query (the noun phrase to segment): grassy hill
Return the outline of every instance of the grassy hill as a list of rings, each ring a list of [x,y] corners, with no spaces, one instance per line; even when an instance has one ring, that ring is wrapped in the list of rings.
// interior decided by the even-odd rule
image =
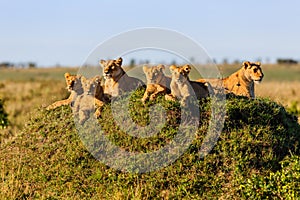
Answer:
[[[274,198],[292,199],[300,196],[300,151],[299,147],[300,135],[300,128],[296,118],[291,115],[280,105],[268,99],[262,99],[250,100],[245,98],[229,97],[226,103],[226,114],[224,128],[216,144],[210,153],[202,159],[198,154],[207,130],[211,113],[209,101],[200,103],[200,115],[199,126],[195,134],[195,139],[184,154],[173,163],[156,171],[144,173],[127,173],[108,167],[94,158],[81,141],[75,126],[71,109],[66,106],[50,111],[42,109],[37,110],[21,133],[15,138],[2,145],[0,151],[0,164],[1,170],[0,189],[0,197],[11,199],[33,198],[44,199],[149,199],[163,198],[168,199],[205,199],[215,198],[258,199]],[[128,151],[149,152],[160,148],[167,144],[174,136],[180,122],[180,109],[178,103],[165,102],[160,97],[157,101],[166,109],[166,124],[157,135],[149,138],[139,138],[125,134],[114,122],[110,106],[106,105],[102,112],[102,116],[98,121],[109,140]],[[144,107],[137,99],[142,97],[143,91],[137,91],[131,99],[130,105],[131,117],[137,123],[144,125],[149,122],[148,107]]]

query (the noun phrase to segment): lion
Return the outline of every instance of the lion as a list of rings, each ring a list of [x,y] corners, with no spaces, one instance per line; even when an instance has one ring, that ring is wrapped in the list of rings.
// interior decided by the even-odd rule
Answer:
[[[189,99],[193,97],[194,93],[198,100],[199,99],[209,97],[209,90],[210,85],[206,82],[202,82],[190,81],[189,76],[188,76],[191,70],[191,66],[187,64],[179,67],[172,65],[170,66],[170,70],[172,74],[171,78],[172,77],[170,85],[171,90],[171,94],[169,94],[165,95],[165,99],[175,101],[173,100],[179,99],[182,105],[184,106]]]
[[[82,76],[80,75],[72,75],[68,72],[64,74],[64,75],[67,87],[65,88],[70,92],[71,92],[70,96],[67,99],[63,100],[57,101],[50,105],[45,109],[50,110],[51,110],[64,105],[72,105],[77,95],[81,95],[83,92],[81,81]]]
[[[144,74],[145,72],[147,82],[147,86],[144,94],[142,100],[143,104],[149,98],[150,101],[154,100],[158,94],[165,94],[170,93],[170,88],[171,78],[164,75],[165,66],[161,64],[156,66],[150,67],[144,66],[143,68]]]
[[[131,77],[127,75],[127,74],[121,66],[122,66],[122,61],[123,61],[121,57],[120,57],[115,60],[102,60],[101,59],[100,64],[103,68],[103,75],[105,80],[104,87],[104,92],[108,98],[115,97],[117,97],[126,92],[130,92],[133,91],[139,87],[144,86],[144,83],[140,80],[134,77]]]
[[[82,124],[90,117],[90,113],[96,108],[94,115],[97,119],[100,116],[101,112],[100,110],[103,105],[104,107],[105,103],[107,103],[104,97],[104,94],[103,89],[101,85],[101,79],[98,75],[94,77],[89,79],[87,79],[84,77],[81,78],[81,83],[83,91],[83,93],[82,94],[77,96],[75,102],[74,101],[73,111],[75,115],[78,115],[80,125],[81,124]]]
[[[207,81],[211,83],[214,88],[214,89],[218,90],[219,87],[224,88],[226,94],[231,93],[232,93],[239,96],[245,96],[249,98],[255,98],[254,83],[259,84],[263,79],[264,75],[261,68],[261,63],[259,62],[252,62],[246,61],[242,63],[242,67],[237,71],[229,76],[225,78],[219,79],[207,79],[204,81]],[[196,80],[203,83],[204,79],[200,79]]]

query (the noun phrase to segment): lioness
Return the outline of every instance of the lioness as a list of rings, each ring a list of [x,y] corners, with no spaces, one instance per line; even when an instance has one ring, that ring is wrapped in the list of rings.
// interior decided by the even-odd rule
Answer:
[[[74,114],[78,115],[80,124],[84,123],[90,116],[90,113],[94,110],[94,106],[96,107],[96,111],[94,114],[95,117],[99,117],[101,113],[100,110],[102,106],[106,103],[104,96],[103,89],[101,85],[101,80],[99,76],[95,76],[95,77],[88,79],[84,77],[81,78],[81,82],[83,91],[83,94],[77,96],[77,97],[74,103],[73,110]]]
[[[156,66],[150,67],[145,66],[144,65],[143,70],[146,76],[147,84],[146,90],[142,99],[143,104],[149,97],[149,99],[150,101],[154,100],[159,93],[163,94],[170,93],[170,86],[171,78],[164,75],[165,66],[161,64]],[[149,96],[149,94],[150,95],[150,99]]]
[[[45,109],[49,110],[54,109],[60,106],[67,105],[71,105],[72,101],[73,103],[77,95],[79,95],[83,93],[83,91],[81,83],[81,75],[72,75],[68,72],[64,74],[67,87],[66,87],[69,92],[71,92],[70,96],[67,99],[63,100],[57,101],[50,105]]]
[[[251,98],[255,98],[254,85],[254,83],[259,84],[262,80],[264,76],[264,75],[261,68],[261,63],[259,62],[251,62],[247,61],[243,62],[242,67],[236,72],[232,74],[228,77],[221,79],[205,79],[210,83],[211,83],[215,90],[221,87],[225,88],[225,93],[232,93],[236,95],[245,96]],[[199,79],[196,81],[200,81],[201,82],[205,80],[203,79]]]
[[[200,82],[190,81],[188,76],[191,70],[191,68],[187,63],[186,65],[179,67],[174,66],[176,65],[171,65],[170,68],[172,75],[172,79],[170,84],[171,90],[171,94],[164,95],[166,100],[171,100],[180,99],[182,105],[186,105],[186,101],[194,94],[198,99],[208,97],[209,95],[209,84],[205,82]]]
[[[115,60],[102,60],[101,59],[100,64],[103,68],[103,75],[105,79],[104,88],[104,93],[110,97],[116,97],[120,95],[125,92],[128,92],[133,91],[139,87],[143,86],[144,84],[141,80],[137,79],[138,78],[128,76],[121,66],[123,61],[122,58],[119,58]]]

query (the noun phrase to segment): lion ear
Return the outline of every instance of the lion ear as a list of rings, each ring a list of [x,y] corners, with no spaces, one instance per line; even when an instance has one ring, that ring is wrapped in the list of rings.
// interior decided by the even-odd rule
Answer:
[[[82,82],[86,81],[86,78],[83,76],[81,76],[81,80]]]
[[[76,77],[79,79],[81,79],[83,76],[79,74],[78,73]]]
[[[160,71],[161,71],[165,70],[165,66],[162,64],[160,64],[157,66]]]
[[[174,65],[172,65],[168,68],[172,71],[174,71],[177,67]]]
[[[70,77],[71,76],[70,73],[66,72],[68,73],[65,73],[64,75],[66,79]]]
[[[101,83],[101,77],[97,75],[97,76],[94,77],[95,82],[99,83],[97,84]]]
[[[192,70],[191,69],[190,65],[187,64],[183,66],[184,71],[188,73]]]
[[[245,69],[246,69],[251,66],[250,62],[248,61],[244,61],[243,64],[242,64]]]
[[[143,71],[146,72],[148,68],[145,64],[143,67]]]
[[[115,63],[120,66],[122,65],[122,63],[123,59],[120,57],[118,58],[117,58]]]
[[[261,65],[261,61],[260,63],[259,61],[255,63],[256,65],[260,66]]]
[[[106,62],[105,60],[101,59],[99,62],[100,65],[104,66]]]

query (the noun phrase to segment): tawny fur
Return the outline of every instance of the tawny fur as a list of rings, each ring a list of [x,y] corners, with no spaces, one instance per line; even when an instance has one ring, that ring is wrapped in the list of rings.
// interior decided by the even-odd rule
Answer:
[[[77,95],[81,95],[83,92],[81,84],[81,75],[72,75],[68,72],[64,74],[67,87],[66,87],[69,92],[70,92],[70,96],[67,99],[63,100],[57,101],[50,105],[45,109],[50,110],[51,110],[64,105],[71,105],[71,103],[75,100]]]
[[[259,84],[262,80],[264,76],[264,75],[261,68],[261,63],[259,62],[252,62],[247,61],[243,62],[242,66],[239,70],[227,77],[222,79],[205,79],[205,81],[207,81],[212,85],[215,90],[222,88],[225,90],[225,93],[232,93],[236,95],[249,97],[250,98],[255,98],[255,96],[254,83],[255,83]],[[204,79],[199,79],[196,81],[200,82],[204,81]]]
[[[78,115],[79,121],[80,124],[84,123],[90,116],[91,112],[95,111],[94,115],[96,118],[100,116],[101,112],[101,108],[106,102],[104,95],[103,89],[101,85],[101,80],[99,76],[95,76],[95,77],[88,79],[84,77],[81,78],[81,82],[83,91],[83,94],[77,96],[77,97],[74,103],[73,110],[73,111],[76,116]]]
[[[143,68],[144,74],[145,72],[147,82],[147,86],[143,97],[142,100],[143,103],[149,99],[150,101],[154,100],[157,96],[159,94],[167,94],[170,90],[170,86],[171,78],[164,75],[165,66],[163,65],[158,65],[156,66],[150,67],[144,66]]]
[[[185,65],[180,67],[175,67],[177,66],[173,65],[169,67],[172,74],[172,79],[170,85],[171,90],[171,94],[169,94],[165,95],[165,99],[168,100],[176,100],[176,99],[180,100],[182,105],[186,105],[186,103],[189,99],[194,96],[198,98],[196,99],[204,98],[209,96],[209,87],[208,83],[204,82],[200,82],[190,81],[188,76],[191,70],[191,68],[189,65]]]
[[[116,97],[126,92],[131,92],[144,85],[144,83],[140,80],[134,77],[132,77],[128,76],[121,66],[122,66],[122,58],[119,58],[115,60],[101,60],[100,63],[103,68],[103,75],[105,79],[104,88],[104,92],[107,96],[108,98],[112,97]]]

